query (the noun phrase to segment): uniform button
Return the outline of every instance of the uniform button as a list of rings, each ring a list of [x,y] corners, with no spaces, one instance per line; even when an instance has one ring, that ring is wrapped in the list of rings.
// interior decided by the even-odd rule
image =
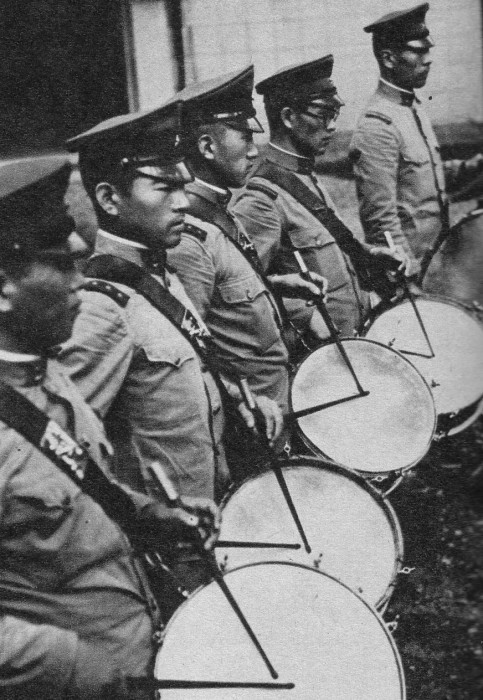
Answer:
[[[246,290],[246,295],[248,300],[252,300],[253,298],[253,296],[251,292],[249,291],[251,290]]]
[[[322,242],[321,238],[317,238],[316,240],[316,244],[320,245]]]

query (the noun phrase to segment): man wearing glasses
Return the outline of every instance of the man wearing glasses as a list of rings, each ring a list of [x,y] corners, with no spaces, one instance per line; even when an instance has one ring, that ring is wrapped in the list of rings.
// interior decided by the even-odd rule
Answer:
[[[333,55],[327,55],[317,60],[285,68],[259,83],[255,89],[263,96],[270,132],[270,144],[232,210],[252,238],[267,274],[286,274],[299,271],[293,252],[300,252],[308,269],[328,279],[327,306],[342,335],[353,335],[361,325],[369,308],[368,290],[373,288],[374,281],[384,275],[386,267],[398,268],[401,261],[386,248],[372,248],[356,239],[340,219],[333,203],[315,170],[315,158],[324,153],[335,130],[335,123],[343,104],[332,81]],[[308,341],[319,341],[328,338],[328,330],[319,311],[300,297],[284,298],[284,304],[291,319],[305,335]]]

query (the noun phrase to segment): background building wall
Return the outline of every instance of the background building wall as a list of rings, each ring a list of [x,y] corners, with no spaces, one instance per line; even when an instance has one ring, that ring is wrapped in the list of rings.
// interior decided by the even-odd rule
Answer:
[[[363,26],[387,12],[412,4],[407,0],[182,0],[184,57],[187,83],[240,68],[253,61],[256,69],[256,80],[260,80],[285,65],[299,61],[310,60],[330,52],[335,56],[334,77],[346,105],[340,120],[340,129],[351,129],[377,81],[377,66],[372,54],[370,36],[362,31]],[[433,52],[433,68],[428,83],[420,95],[424,101],[431,99],[428,108],[434,123],[483,121],[483,72],[481,6],[480,0],[432,0],[427,19],[436,46]],[[134,28],[138,58],[140,107],[147,107],[169,96],[174,68],[169,66],[169,47],[163,5],[172,0],[133,0]],[[261,102],[257,99],[256,107],[261,109]]]

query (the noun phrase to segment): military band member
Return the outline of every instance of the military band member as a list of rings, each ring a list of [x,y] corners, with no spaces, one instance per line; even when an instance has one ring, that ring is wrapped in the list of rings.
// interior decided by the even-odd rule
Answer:
[[[107,476],[111,448],[101,424],[52,355],[51,348],[68,339],[79,307],[78,288],[83,280],[73,265],[71,234],[74,225],[63,203],[71,167],[65,159],[53,157],[10,162],[0,166],[0,618],[0,696],[5,700],[123,700],[152,697],[147,693],[132,694],[127,677],[150,677],[156,649],[153,637],[160,629],[159,613],[148,584],[131,545],[120,526],[56,462],[71,465],[89,482],[83,455],[88,455]],[[219,523],[216,505],[203,499],[185,499],[183,507],[169,508],[147,496],[113,484],[107,477],[107,484],[124,494],[134,513],[133,529],[160,542],[184,536],[201,524],[210,533],[205,545],[211,547]],[[28,429],[36,429],[36,410],[46,420],[47,430],[34,441]],[[35,420],[27,422],[22,400],[34,411]]]
[[[335,207],[315,169],[315,157],[323,154],[335,130],[335,122],[343,104],[331,79],[334,58],[330,54],[320,59],[286,68],[258,83],[255,90],[263,95],[270,131],[270,142],[260,161],[233,207],[233,213],[239,219],[253,241],[267,274],[284,274],[296,272],[298,268],[293,253],[299,250],[310,270],[328,279],[327,306],[342,335],[352,335],[359,328],[369,308],[368,294],[362,289],[357,273],[376,262],[391,266],[396,262],[387,248],[371,248],[355,239],[338,217]],[[328,338],[328,330],[319,311],[309,304],[299,294],[298,298],[285,298],[284,303],[292,320],[306,334],[320,340]]]
[[[170,251],[168,259],[175,268],[186,290],[210,329],[220,357],[234,364],[248,380],[251,390],[260,396],[265,395],[276,401],[286,411],[288,407],[288,354],[282,336],[283,320],[253,246],[243,229],[226,209],[231,197],[230,188],[242,187],[258,152],[253,140],[253,133],[262,131],[252,103],[253,79],[253,65],[243,70],[190,86],[176,96],[182,101],[183,131],[188,164],[195,176],[195,181],[186,185],[186,192],[190,204],[181,243]],[[297,274],[289,281],[311,290],[311,295],[320,293],[318,287],[304,280]],[[280,276],[273,283],[280,283]]]
[[[449,225],[448,204],[446,189],[456,189],[464,185],[481,170],[483,157],[479,155],[465,162],[460,160],[442,161],[439,146],[428,116],[415,91],[426,84],[432,61],[431,53],[434,43],[424,19],[430,4],[424,3],[410,9],[390,13],[364,28],[365,32],[372,33],[374,53],[380,69],[379,84],[360,118],[350,146],[350,154],[356,178],[360,215],[367,241],[373,244],[383,244],[388,231],[396,244],[404,249],[411,262],[410,276],[418,276],[421,262],[428,254],[442,230],[447,230]]]

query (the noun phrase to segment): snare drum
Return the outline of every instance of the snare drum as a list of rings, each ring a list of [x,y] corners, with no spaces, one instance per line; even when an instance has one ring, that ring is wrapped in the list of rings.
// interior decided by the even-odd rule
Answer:
[[[456,301],[428,295],[416,297],[416,303],[434,352],[434,358],[431,355],[411,304],[406,300],[387,310],[373,320],[366,333],[367,338],[387,343],[408,356],[426,379],[433,393],[438,415],[438,432],[440,436],[455,434],[470,426],[481,412],[483,405],[483,327],[471,312]]]
[[[233,700],[271,700],[275,698],[301,700],[405,700],[405,684],[401,661],[391,636],[380,617],[356,594],[332,577],[303,566],[276,562],[246,566],[228,573],[225,580],[279,676],[277,682],[295,684],[293,690],[240,689],[162,690],[162,699]],[[273,681],[262,659],[215,582],[195,592],[177,611],[168,624],[163,645],[157,655],[154,676],[159,679],[230,682],[269,682]]]
[[[416,465],[426,454],[432,441],[436,423],[436,414],[432,394],[425,380],[411,362],[394,350],[372,340],[346,337],[342,342],[363,389],[370,394],[296,419],[304,443],[314,452],[368,476],[377,476],[400,473]],[[293,379],[291,390],[291,409],[296,412],[322,403],[338,400],[357,393],[356,385],[335,344],[329,344],[312,351],[299,366]]]
[[[298,550],[288,549],[235,547],[215,549],[216,557],[221,569],[227,571],[245,564],[263,561],[269,559],[303,564],[334,576],[362,595],[370,603],[381,610],[387,603],[393,591],[403,558],[403,539],[398,520],[390,504],[365,479],[343,467],[316,458],[304,457],[292,457],[281,469],[311,549],[309,554],[302,545]],[[288,544],[301,543],[300,537],[273,471],[270,470],[246,480],[224,498],[222,506],[221,540],[284,543]]]

